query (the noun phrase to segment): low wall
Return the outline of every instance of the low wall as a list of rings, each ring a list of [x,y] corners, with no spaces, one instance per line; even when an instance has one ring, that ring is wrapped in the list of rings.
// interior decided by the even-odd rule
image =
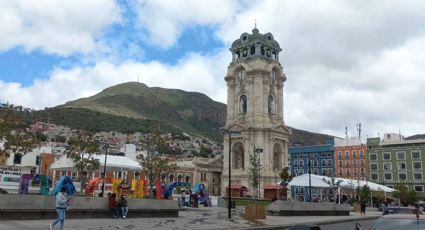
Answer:
[[[55,206],[55,196],[48,196],[24,194],[20,195],[10,194],[0,194],[0,219],[52,219],[56,217]],[[138,199],[128,198],[129,217],[141,218],[142,217],[178,217],[178,201],[170,200]],[[71,196],[70,207],[67,213],[67,218],[107,218],[112,216],[112,215],[108,207],[108,198],[96,197],[89,197]]]
[[[267,206],[267,212],[269,215],[286,216],[348,216],[350,211],[353,211],[353,207],[347,204],[338,204],[326,202],[315,203],[294,201],[285,201],[277,200]]]

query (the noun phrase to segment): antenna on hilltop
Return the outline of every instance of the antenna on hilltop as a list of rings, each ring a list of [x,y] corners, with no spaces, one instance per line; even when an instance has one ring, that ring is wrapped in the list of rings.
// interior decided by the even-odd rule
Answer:
[[[358,136],[360,140],[361,138],[361,123],[360,121],[357,125]]]
[[[138,76],[137,80],[138,78],[137,82],[140,83],[139,78],[139,73],[137,73],[137,78]]]
[[[345,126],[345,131],[346,139],[348,139],[348,128],[349,127]]]

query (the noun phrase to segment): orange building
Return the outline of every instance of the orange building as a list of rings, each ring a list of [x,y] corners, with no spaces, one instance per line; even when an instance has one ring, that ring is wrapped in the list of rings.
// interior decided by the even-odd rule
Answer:
[[[356,180],[367,180],[367,176],[368,164],[366,155],[367,147],[365,144],[361,143],[361,140],[357,137],[351,137],[353,138],[336,139],[335,146],[335,173],[336,177],[339,177]]]

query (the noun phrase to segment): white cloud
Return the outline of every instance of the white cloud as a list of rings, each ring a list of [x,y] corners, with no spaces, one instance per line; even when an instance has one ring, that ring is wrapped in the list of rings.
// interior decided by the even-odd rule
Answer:
[[[152,87],[153,86],[182,89],[188,91],[195,91],[204,93],[217,100],[225,101],[225,84],[222,82],[225,75],[225,68],[216,68],[216,66],[224,66],[228,62],[227,51],[225,51],[213,56],[201,56],[195,53],[189,54],[176,65],[169,65],[160,63],[155,61],[144,63],[140,63],[129,61],[119,64],[112,63],[107,61],[99,61],[95,66],[81,67],[77,67],[67,70],[58,68],[53,70],[49,78],[45,80],[35,80],[32,86],[26,87],[16,83],[7,83],[0,81],[0,101],[6,101],[28,107],[40,109],[46,107],[54,106],[83,97],[92,96],[107,87],[121,83],[131,81],[137,81],[137,76],[140,75],[140,81]]]
[[[27,0],[9,1],[5,0],[0,2],[0,20],[2,24],[0,27],[0,51],[10,50],[20,45],[29,52],[39,48],[44,52],[66,56],[75,52],[88,53],[101,48],[101,44],[97,43],[97,38],[106,26],[119,22],[121,17],[119,6],[112,0],[94,0],[86,1],[82,0],[62,1],[53,0],[35,1]]]
[[[109,86],[128,81],[136,81],[139,72],[141,81],[148,85],[202,92],[219,101],[226,102],[226,85],[223,79],[230,57],[228,46],[244,32],[250,32],[255,18],[261,33],[272,32],[283,50],[280,57],[288,79],[285,85],[285,119],[287,124],[297,128],[342,136],[346,125],[354,136],[355,122],[363,122],[364,135],[375,136],[379,133],[400,131],[407,135],[424,133],[425,108],[422,101],[425,84],[425,26],[424,1],[321,1],[313,4],[308,0],[286,1],[273,0],[263,1],[194,1],[177,1],[145,1],[136,3],[141,29],[146,32],[147,43],[169,48],[176,44],[183,30],[192,26],[213,26],[218,29],[215,35],[227,45],[211,57],[190,52],[176,64],[172,65],[151,61],[140,63],[132,61],[112,62],[99,58],[94,66],[78,67],[67,70],[58,68],[53,70],[47,80],[36,80],[32,86],[24,87],[16,83],[0,82],[0,100],[37,108],[56,105],[85,96],[90,96]],[[57,50],[49,52],[65,53],[72,52],[54,45],[59,42],[54,37],[53,46],[28,45],[28,49],[39,48]],[[83,31],[84,37],[92,39],[94,33],[109,23],[114,23],[115,19],[104,24],[99,23]],[[10,25],[19,20],[1,10],[0,18],[7,18]],[[89,46],[81,50],[93,50],[93,43],[81,42]],[[0,50],[4,45],[6,40],[0,38]],[[23,39],[17,36],[19,42]]]

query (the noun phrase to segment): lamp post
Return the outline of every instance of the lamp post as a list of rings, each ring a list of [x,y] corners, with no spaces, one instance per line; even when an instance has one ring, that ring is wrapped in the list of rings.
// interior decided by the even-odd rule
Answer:
[[[256,147],[258,148],[255,148],[255,150],[257,154],[257,168],[258,174],[257,172],[258,189],[257,187],[258,191],[258,198],[257,198],[259,201],[260,197],[260,191],[261,193],[260,184],[260,180],[261,176],[260,175],[261,172],[260,167],[261,169],[260,153],[264,152],[262,151],[264,150],[260,147]]]
[[[313,201],[312,200],[311,187],[311,166],[310,155],[308,158],[308,165],[309,181],[309,202]]]
[[[231,138],[232,134],[241,134],[241,131],[229,130],[222,128],[224,134],[228,134],[229,135],[229,139],[228,148],[229,148],[228,153],[229,157],[228,155],[228,192],[228,219],[231,219],[231,180]]]
[[[104,195],[105,187],[106,171],[106,166],[107,160],[108,150],[109,146],[108,145],[104,146],[106,147],[105,153],[105,157],[103,171],[102,186],[102,195]]]

